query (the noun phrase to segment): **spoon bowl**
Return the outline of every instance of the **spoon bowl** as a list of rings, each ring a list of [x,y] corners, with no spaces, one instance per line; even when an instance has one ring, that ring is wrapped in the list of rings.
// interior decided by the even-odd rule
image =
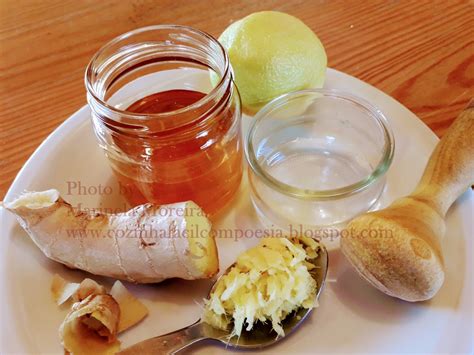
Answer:
[[[231,337],[231,329],[225,330],[218,329],[198,319],[194,324],[170,333],[151,338],[138,343],[120,352],[119,354],[131,355],[134,354],[174,354],[201,340],[210,339],[218,341],[228,346],[239,349],[251,349],[267,347],[274,344],[283,339],[274,332],[270,324],[256,324],[251,331],[247,331],[243,330],[239,338],[235,336]],[[324,286],[328,268],[328,254],[324,245],[320,244],[320,248],[317,257],[311,261],[316,267],[310,272],[317,285],[316,299],[318,299]],[[301,308],[286,317],[281,323],[285,333],[285,337],[292,333],[307,317],[311,313],[312,309]],[[229,272],[233,264],[217,279],[209,293],[209,296],[222,276]]]

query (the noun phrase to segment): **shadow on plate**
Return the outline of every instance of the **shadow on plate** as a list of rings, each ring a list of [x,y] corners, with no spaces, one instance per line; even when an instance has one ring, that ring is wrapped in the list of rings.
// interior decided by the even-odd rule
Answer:
[[[430,308],[445,308],[456,309],[462,289],[465,262],[463,252],[458,253],[460,256],[458,260],[446,259],[446,275],[445,282],[439,292],[433,299],[422,302],[407,302],[387,295],[372,286],[364,279],[360,276],[356,270],[352,267],[339,250],[333,250],[330,254],[331,265],[330,266],[330,277],[334,280],[328,284],[335,296],[353,312],[364,318],[383,323],[390,323],[408,318],[415,317],[421,312],[427,311]],[[458,241],[447,244],[444,248],[444,253],[449,256],[455,254],[453,248],[459,249]]]
[[[414,317],[422,309],[415,304],[403,301],[389,296],[383,293],[372,286],[357,273],[348,262],[339,249],[330,252],[329,259],[331,260],[329,277],[332,282],[328,282],[327,286],[338,299],[342,303],[346,306],[347,310],[355,313],[359,316],[374,321],[382,323],[392,323],[410,317]]]

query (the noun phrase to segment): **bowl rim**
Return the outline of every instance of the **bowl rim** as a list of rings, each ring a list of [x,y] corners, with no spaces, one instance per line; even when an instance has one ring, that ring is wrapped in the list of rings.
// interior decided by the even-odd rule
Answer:
[[[364,190],[384,176],[391,164],[394,155],[395,143],[392,131],[388,123],[388,119],[381,110],[364,99],[350,93],[334,89],[306,89],[284,94],[274,99],[268,103],[256,114],[252,123],[246,136],[244,148],[247,162],[251,170],[267,185],[271,188],[291,197],[307,200],[323,200],[341,198],[351,195]],[[352,184],[335,189],[321,190],[302,189],[285,183],[276,179],[261,168],[256,156],[252,141],[259,124],[270,112],[283,106],[288,102],[302,96],[310,96],[320,95],[337,99],[348,101],[364,109],[369,112],[371,117],[381,126],[384,137],[384,144],[382,156],[378,163],[371,173],[362,179]]]

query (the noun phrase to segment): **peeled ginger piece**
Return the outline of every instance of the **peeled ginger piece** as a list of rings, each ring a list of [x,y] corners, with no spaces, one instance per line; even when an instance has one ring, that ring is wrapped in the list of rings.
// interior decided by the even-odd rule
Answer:
[[[233,322],[232,336],[240,336],[243,328],[250,332],[257,321],[264,322],[270,321],[275,332],[280,336],[285,336],[281,323],[287,315],[297,310],[301,307],[309,309],[315,306],[317,286],[309,271],[315,266],[310,261],[316,257],[319,246],[317,242],[309,238],[292,239],[282,238],[266,238],[259,245],[241,254],[229,272],[220,278],[206,303],[203,317],[204,321],[217,328],[228,329]]]
[[[148,315],[148,310],[145,305],[141,302],[134,296],[130,293],[120,281],[116,281],[111,289],[110,294],[117,302],[119,306],[120,310],[120,317],[118,327],[118,332],[121,332],[127,329],[141,321],[145,317]]]

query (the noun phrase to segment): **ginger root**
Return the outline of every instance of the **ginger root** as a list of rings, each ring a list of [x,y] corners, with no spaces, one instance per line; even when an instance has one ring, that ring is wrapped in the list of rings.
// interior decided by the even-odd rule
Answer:
[[[218,271],[218,260],[216,244],[211,232],[211,226],[201,209],[192,201],[160,206],[146,204],[138,206],[124,213],[113,214],[91,213],[75,209],[60,197],[59,191],[53,189],[41,192],[31,192],[25,193],[15,200],[3,204],[5,208],[16,215],[19,222],[35,243],[47,257],[70,267],[80,269],[95,274],[138,283],[149,283],[160,282],[169,278],[196,279],[213,277]]]

